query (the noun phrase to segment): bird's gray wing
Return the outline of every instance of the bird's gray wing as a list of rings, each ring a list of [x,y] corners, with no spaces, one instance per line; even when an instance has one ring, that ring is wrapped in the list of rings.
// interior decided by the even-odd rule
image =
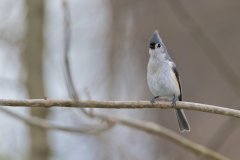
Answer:
[[[178,71],[177,70],[176,66],[173,62],[173,64],[172,68],[174,72],[179,85],[180,93],[180,94],[178,98],[179,101],[182,101],[182,92],[181,83]]]

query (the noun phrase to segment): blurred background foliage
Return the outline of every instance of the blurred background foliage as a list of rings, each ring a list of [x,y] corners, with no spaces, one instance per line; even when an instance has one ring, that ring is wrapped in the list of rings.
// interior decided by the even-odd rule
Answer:
[[[148,40],[154,30],[158,30],[166,45],[171,56],[176,63],[181,77],[183,89],[183,100],[231,107],[238,110],[240,89],[239,72],[240,44],[240,22],[237,20],[240,14],[240,1],[213,0],[209,1],[168,0],[117,0],[68,0],[71,14],[70,24],[72,34],[70,56],[73,79],[81,99],[88,99],[89,92],[92,99],[103,100],[149,100],[152,95],[148,90],[146,79],[146,70],[148,59]],[[0,0],[0,91],[1,98],[19,99],[26,98],[68,98],[63,71],[63,9],[61,0],[46,1],[42,0]],[[0,113],[0,159],[29,159],[33,160],[52,159],[75,159],[94,160],[137,159],[141,160],[172,159],[198,159],[195,155],[164,139],[160,139],[125,127],[119,126],[97,136],[87,135],[80,135],[58,132],[50,132],[26,126],[20,122]],[[192,131],[182,135],[196,142],[209,147],[233,159],[239,159],[239,121],[222,116],[199,112],[185,111],[190,122]],[[133,110],[99,110],[95,111],[122,116],[129,116],[139,119],[155,122],[178,132],[176,120],[172,110],[151,109]],[[84,123],[92,123],[92,121],[80,115],[73,109],[52,109],[30,110],[14,107],[14,111],[24,115],[30,114],[48,119],[59,124],[74,126],[80,126]]]

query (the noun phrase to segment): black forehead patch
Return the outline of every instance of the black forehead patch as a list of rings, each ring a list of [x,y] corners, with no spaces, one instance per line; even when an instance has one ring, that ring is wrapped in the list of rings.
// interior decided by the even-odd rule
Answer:
[[[150,40],[150,44],[155,43],[153,44],[161,43],[160,37],[158,31],[156,30],[153,34]]]

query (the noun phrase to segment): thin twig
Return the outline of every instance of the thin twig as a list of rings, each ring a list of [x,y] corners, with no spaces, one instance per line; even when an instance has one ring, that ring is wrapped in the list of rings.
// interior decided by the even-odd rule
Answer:
[[[65,70],[65,74],[66,74],[65,78],[68,89],[68,90],[72,91],[69,93],[74,93],[70,96],[73,97],[75,98],[73,99],[79,99],[78,95],[75,89],[74,90],[73,80],[71,74],[70,68],[69,59],[68,55],[70,51],[71,37],[70,20],[70,13],[68,5],[69,4],[65,1],[67,0],[63,0],[63,4],[64,20],[64,35],[63,33],[64,39],[64,61],[65,67],[64,65]]]
[[[70,97],[76,101],[79,101],[80,99],[80,98],[76,90],[76,88],[74,84],[71,72],[69,60],[70,47],[71,41],[71,25],[70,20],[71,16],[69,7],[67,1],[68,0],[63,0],[63,4],[64,20],[64,61],[65,77],[66,83]],[[102,124],[98,124],[99,132],[103,132],[102,128],[104,128],[104,131],[108,129],[111,129],[113,125],[114,124],[111,124],[106,121],[106,122],[103,127]],[[84,108],[79,108],[81,112],[85,115],[90,118],[94,118],[92,116],[92,108],[89,112]],[[96,130],[96,128],[95,126],[95,129],[92,130]],[[96,132],[98,131],[94,131]],[[106,127],[107,126],[109,127]]]
[[[92,101],[94,100],[88,101],[82,101],[68,100],[46,99],[48,100],[40,99],[36,99],[16,100],[4,99],[0,99],[0,106],[10,106],[15,107],[13,106],[24,107],[47,107],[45,108],[54,107],[60,107],[81,108],[98,108],[119,109],[136,109],[151,108],[172,109],[171,103],[169,102],[164,102],[166,101],[160,102],[160,101],[153,104],[152,104],[148,101]],[[227,116],[240,118],[240,111],[238,110],[227,108],[212,105],[196,103],[188,102],[177,102],[176,107],[177,108],[181,108],[183,109],[199,111],[211,113],[223,115]]]
[[[66,0],[63,0],[63,4],[64,20],[64,60],[65,78],[66,84],[68,89],[68,93],[71,95],[69,96],[75,100],[80,100],[80,98],[75,88],[71,73],[70,65],[69,60],[70,47],[71,41],[71,26],[70,19],[71,17],[69,8],[68,4]],[[89,113],[83,108],[81,108],[81,111],[86,115],[89,117]]]

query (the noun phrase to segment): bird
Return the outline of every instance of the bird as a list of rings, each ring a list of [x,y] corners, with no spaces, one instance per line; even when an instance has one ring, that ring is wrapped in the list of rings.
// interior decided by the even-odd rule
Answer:
[[[150,101],[152,104],[159,98],[167,99],[168,100],[172,102],[171,104],[175,111],[179,126],[180,132],[188,132],[190,131],[190,127],[183,109],[175,108],[176,106],[176,102],[178,101],[182,101],[182,91],[180,79],[179,74],[177,70],[176,65],[168,53],[167,49],[160,36],[158,31],[156,30],[155,30],[150,39],[149,44],[149,55],[150,55],[147,67],[147,81],[149,89],[154,96]]]

